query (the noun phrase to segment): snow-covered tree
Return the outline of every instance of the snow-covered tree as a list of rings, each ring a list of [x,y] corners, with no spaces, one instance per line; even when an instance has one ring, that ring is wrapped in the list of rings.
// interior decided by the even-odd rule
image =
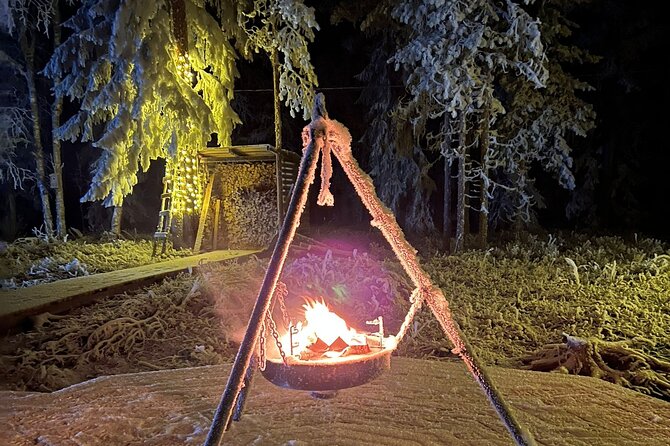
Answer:
[[[64,25],[73,33],[57,50],[45,70],[49,77],[62,79],[55,90],[57,97],[66,97],[79,104],[80,110],[56,131],[64,139],[90,141],[103,152],[94,166],[91,187],[81,200],[102,200],[106,206],[120,206],[137,182],[138,169],[147,170],[152,159],[167,158],[166,175],[172,182],[172,210],[176,215],[197,213],[202,196],[203,178],[197,164],[197,150],[206,145],[211,133],[216,133],[220,145],[230,145],[233,127],[241,122],[231,106],[236,68],[237,49],[247,57],[254,51],[265,50],[281,58],[279,65],[279,91],[292,111],[307,110],[316,80],[307,49],[307,41],[313,39],[314,13],[299,0],[212,1],[198,0],[166,0],[151,2],[135,2],[120,0],[87,0]]]
[[[388,59],[396,52],[397,43],[409,30],[392,18],[391,13],[395,2],[371,0],[353,0],[340,3],[333,13],[331,19],[335,23],[344,20],[359,24],[361,30],[373,41],[368,66],[356,77],[366,84],[359,101],[368,107],[367,119],[368,125],[360,141],[369,157],[369,169],[380,197],[388,207],[392,209],[402,226],[415,232],[423,232],[433,229],[434,223],[429,204],[430,195],[435,188],[435,182],[428,176],[429,163],[420,144],[414,139],[412,129],[396,113],[400,90],[392,85],[400,81]]]
[[[547,74],[544,65],[544,49],[540,39],[539,24],[517,2],[509,0],[498,2],[483,0],[467,2],[444,0],[407,0],[399,2],[379,2],[372,5],[363,23],[363,27],[389,27],[381,18],[390,14],[400,32],[396,34],[395,47],[387,59],[401,75],[408,95],[392,107],[393,125],[399,132],[411,135],[395,142],[405,146],[386,156],[420,152],[422,156],[406,157],[405,163],[414,165],[414,169],[405,169],[406,172],[425,172],[426,161],[422,149],[440,153],[447,165],[457,163],[457,228],[456,247],[461,249],[465,232],[466,196],[469,191],[468,183],[479,178],[487,189],[494,187],[489,176],[491,147],[486,145],[481,159],[471,160],[472,147],[479,144],[479,135],[484,134],[490,139],[491,131],[483,132],[481,123],[484,116],[487,129],[504,110],[494,90],[499,74],[511,72],[535,88],[543,86]],[[387,177],[396,173],[391,169],[384,169]],[[432,221],[422,217],[422,222],[432,226]],[[381,185],[394,184],[382,179]],[[427,184],[422,181],[417,187]]]
[[[62,79],[55,89],[56,96],[66,97],[80,104],[80,111],[55,131],[63,139],[90,141],[103,152],[94,167],[91,187],[82,200],[104,200],[104,205],[121,205],[124,196],[132,192],[139,168],[147,170],[152,159],[163,157],[171,159],[170,167],[173,176],[186,179],[185,185],[175,184],[174,207],[188,213],[197,209],[201,183],[193,179],[198,175],[192,169],[197,149],[205,145],[211,133],[217,133],[222,144],[229,144],[233,126],[240,121],[230,106],[235,75],[235,52],[229,41],[236,27],[235,14],[223,16],[221,26],[206,10],[205,2],[185,0],[184,5],[188,36],[188,46],[186,56],[180,51],[172,29],[171,1],[137,2],[118,0],[87,0],[63,26],[72,29],[72,35],[58,48],[44,71],[49,77]],[[231,1],[230,10],[236,11]]]
[[[598,59],[586,51],[566,42],[577,25],[568,19],[568,15],[574,8],[587,1],[545,0],[539,5],[538,16],[541,22],[542,39],[547,49],[547,67],[549,75],[545,88],[539,90],[512,76],[501,77],[501,85],[508,97],[505,106],[507,112],[495,130],[493,145],[500,161],[496,165],[500,183],[506,185],[496,190],[495,220],[521,222],[530,220],[533,208],[542,203],[542,199],[534,185],[535,181],[531,173],[531,167],[538,166],[543,171],[553,176],[561,187],[570,190],[575,188],[571,142],[575,136],[584,137],[595,124],[595,113],[592,106],[579,97],[579,93],[593,89],[588,84],[575,78],[563,66],[594,62]]]
[[[32,143],[32,136],[31,125],[32,119],[27,101],[21,100],[24,96],[17,93],[17,86],[10,83],[0,83],[0,182],[10,182],[14,188],[22,188],[25,181],[33,178],[34,173],[21,162],[22,155]],[[23,78],[23,66],[3,50],[0,50],[0,72],[8,74],[10,78]]]
[[[51,0],[0,0],[0,29],[10,34],[14,34],[18,28],[29,26],[34,26],[38,31],[42,31],[46,34],[51,20],[56,3]]]
[[[3,0],[0,4],[0,30],[14,36],[20,49],[22,59],[13,58],[4,52],[0,53],[0,63],[10,68],[17,74],[17,78],[23,78],[27,92],[29,115],[24,113],[13,106],[6,110],[8,114],[2,118],[4,125],[10,130],[8,143],[13,144],[18,134],[20,142],[25,142],[22,137],[27,135],[23,130],[23,123],[19,121],[29,116],[31,126],[30,138],[35,165],[31,170],[39,192],[43,221],[43,232],[51,238],[54,229],[49,192],[47,182],[45,155],[42,140],[43,131],[40,119],[40,111],[36,78],[38,69],[35,65],[36,43],[41,36],[47,32],[56,2],[51,0]],[[12,160],[13,156],[5,156],[6,161]],[[16,165],[7,165],[15,172]]]
[[[358,77],[369,85],[361,94],[361,101],[369,106],[368,118],[369,122],[367,129],[361,140],[370,157],[370,174],[374,178],[380,197],[386,205],[393,209],[398,219],[406,227],[421,232],[431,229],[434,225],[428,200],[436,185],[426,172],[430,165],[422,149],[412,136],[412,129],[397,120],[394,111],[398,99],[391,89],[390,67],[387,61],[392,38],[391,31],[380,33],[378,47],[374,49],[367,67]]]
[[[318,81],[310,59],[308,43],[313,41],[315,36],[314,31],[319,29],[315,16],[314,8],[307,7],[302,0],[254,0],[240,16],[240,21],[249,38],[245,50],[251,52],[264,51],[270,57],[274,67],[278,70],[278,89],[279,97],[289,109],[292,116],[302,114],[303,119],[309,119]]]

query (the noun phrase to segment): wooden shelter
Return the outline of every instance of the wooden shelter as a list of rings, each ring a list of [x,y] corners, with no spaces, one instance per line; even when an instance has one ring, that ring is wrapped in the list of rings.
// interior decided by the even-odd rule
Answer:
[[[217,244],[221,201],[213,198],[213,187],[219,178],[216,172],[218,166],[223,164],[238,163],[274,163],[277,218],[276,227],[272,228],[273,233],[278,229],[285,215],[291,191],[296,178],[301,157],[296,153],[285,150],[276,150],[274,146],[267,144],[221,147],[207,147],[198,151],[198,165],[207,171],[208,181],[205,189],[193,248],[195,253],[200,252],[203,248],[203,244],[208,213],[214,210],[213,229],[208,248],[215,249],[220,248]],[[171,209],[172,195],[172,180],[167,175],[164,179],[164,188],[157,230],[154,235],[154,255],[158,241],[162,241],[164,251],[166,242],[172,223],[172,213]]]
[[[218,207],[220,203],[218,200],[212,201],[212,189],[217,179],[216,166],[221,164],[236,163],[274,163],[275,169],[275,180],[277,217],[276,230],[280,226],[286,212],[290,194],[296,178],[301,157],[296,153],[285,150],[276,150],[274,146],[267,144],[260,144],[256,145],[248,145],[224,147],[208,147],[199,151],[199,161],[202,167],[206,168],[209,174],[209,179],[205,191],[194,248],[194,252],[199,252],[202,247],[206,218],[211,206],[214,205],[217,211],[214,215],[214,234],[218,229]],[[212,238],[212,249],[216,249],[217,238],[215,234]]]

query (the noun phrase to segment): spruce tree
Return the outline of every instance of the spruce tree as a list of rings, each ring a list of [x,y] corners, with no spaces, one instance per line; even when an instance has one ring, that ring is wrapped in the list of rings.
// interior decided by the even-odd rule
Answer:
[[[467,201],[470,183],[477,177],[488,187],[492,182],[488,175],[491,147],[487,141],[480,161],[471,159],[471,146],[476,145],[481,134],[492,139],[491,132],[481,132],[479,123],[484,115],[487,129],[504,110],[494,91],[495,84],[500,73],[513,72],[534,88],[542,87],[547,75],[544,65],[544,48],[540,39],[539,24],[517,3],[512,1],[496,2],[485,0],[470,2],[419,0],[408,0],[399,2],[381,2],[370,6],[361,26],[380,29],[385,26],[384,17],[388,14],[399,31],[387,59],[399,73],[407,94],[403,99],[394,103],[391,115],[395,119],[388,124],[395,129],[395,153],[387,157],[396,157],[404,151],[415,155],[405,158],[413,169],[405,169],[407,184],[414,184],[410,178],[418,178],[417,172],[427,172],[424,150],[440,153],[447,165],[457,164],[456,248],[461,250],[464,240]],[[386,182],[381,182],[381,193],[383,197]],[[393,169],[393,164],[387,162],[388,170]]]
[[[203,3],[186,1],[185,6],[190,43],[186,57],[179,49],[171,28],[171,16],[166,2],[125,2],[117,0],[88,0],[64,25],[72,30],[72,34],[55,52],[45,71],[50,77],[63,79],[55,89],[56,97],[67,97],[80,103],[80,110],[55,131],[62,139],[92,141],[102,152],[94,167],[91,187],[82,200],[103,199],[106,206],[119,205],[137,182],[138,167],[147,170],[152,159],[171,156],[174,166],[189,166],[198,148],[204,146],[211,133],[218,133],[220,142],[228,143],[233,126],[240,121],[230,106],[234,78],[236,74],[234,50],[223,29],[208,12]],[[190,181],[191,190],[185,190],[174,202],[184,210],[193,211],[196,198],[199,194],[197,181]]]
[[[500,187],[496,189],[494,219],[497,224],[503,221],[513,221],[517,228],[523,223],[531,220],[534,208],[543,203],[542,197],[536,187],[531,169],[534,165],[554,177],[561,187],[570,190],[575,188],[571,141],[576,137],[585,137],[595,124],[595,113],[592,106],[579,97],[580,92],[592,90],[591,86],[573,76],[565,67],[570,65],[596,62],[597,58],[587,51],[569,43],[569,39],[577,24],[568,19],[568,14],[583,1],[547,0],[540,3],[538,14],[541,24],[542,39],[547,49],[547,68],[549,75],[545,88],[539,90],[512,76],[501,76],[501,86],[509,99],[504,103],[507,112],[500,120],[495,129],[496,139],[493,144],[499,153],[495,167]]]

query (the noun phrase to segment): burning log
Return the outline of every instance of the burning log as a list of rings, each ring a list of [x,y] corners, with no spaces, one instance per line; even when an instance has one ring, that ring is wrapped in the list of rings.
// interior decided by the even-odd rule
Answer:
[[[324,302],[309,302],[303,305],[305,312],[305,321],[289,328],[288,332],[281,344],[289,346],[289,351],[284,351],[285,355],[308,361],[330,358],[330,359],[356,355],[363,355],[371,353],[373,347],[377,350],[383,348],[383,323],[380,317],[368,323],[379,326],[379,332],[373,334],[360,332],[348,326],[346,322],[334,312],[330,311]]]
[[[361,355],[370,353],[372,351],[368,342],[368,338],[366,335],[363,340],[356,339],[353,343],[349,343],[338,337],[332,344],[328,345],[322,340],[317,338],[315,342],[298,353],[299,360],[314,360],[324,358],[331,358],[344,357],[352,355]]]

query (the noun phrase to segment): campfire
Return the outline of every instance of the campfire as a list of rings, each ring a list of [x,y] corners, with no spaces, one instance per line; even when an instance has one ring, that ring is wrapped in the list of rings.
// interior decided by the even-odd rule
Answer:
[[[304,320],[290,326],[288,331],[280,340],[282,351],[269,352],[261,372],[265,378],[274,384],[286,388],[311,391],[312,396],[319,398],[330,398],[336,394],[337,390],[361,385],[374,379],[390,368],[390,357],[397,344],[395,336],[385,337],[382,316],[366,323],[376,329],[372,332],[359,331],[353,328],[341,317],[329,309],[323,301],[310,301],[302,306],[305,311]]]
[[[385,339],[383,321],[381,316],[371,321],[367,321],[368,325],[377,326],[376,332],[362,332],[350,327],[339,315],[329,309],[323,301],[309,301],[303,305],[304,311],[304,320],[290,327],[282,341],[286,357],[304,361],[324,360],[350,357],[356,355],[365,355],[395,345],[395,340],[392,336]]]

